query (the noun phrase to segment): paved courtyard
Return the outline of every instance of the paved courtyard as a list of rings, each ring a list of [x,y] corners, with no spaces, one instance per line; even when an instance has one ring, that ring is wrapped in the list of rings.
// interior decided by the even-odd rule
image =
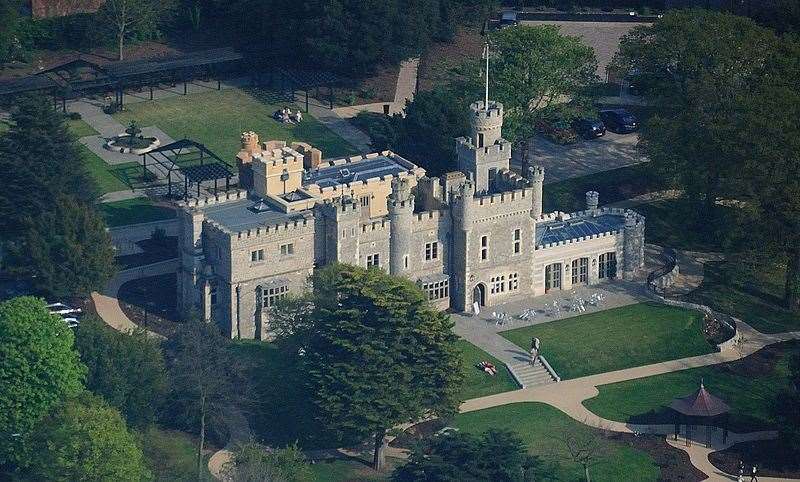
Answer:
[[[597,139],[589,140],[582,139],[571,145],[558,145],[540,136],[534,139],[533,146],[533,158],[535,163],[545,168],[545,184],[561,181],[567,179],[619,168],[648,161],[637,149],[638,134],[623,135],[607,132],[605,136]],[[515,155],[511,165],[519,168],[520,155]]]

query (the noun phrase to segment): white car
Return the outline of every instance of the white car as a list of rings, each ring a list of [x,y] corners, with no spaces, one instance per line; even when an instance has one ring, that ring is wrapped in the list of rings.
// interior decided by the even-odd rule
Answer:
[[[66,323],[68,327],[73,328],[77,328],[79,324],[79,320],[73,317],[64,317],[63,319]]]
[[[76,315],[82,313],[82,310],[79,308],[73,308],[69,306],[62,303],[55,303],[47,305],[47,307],[51,314],[65,315],[72,314]]]

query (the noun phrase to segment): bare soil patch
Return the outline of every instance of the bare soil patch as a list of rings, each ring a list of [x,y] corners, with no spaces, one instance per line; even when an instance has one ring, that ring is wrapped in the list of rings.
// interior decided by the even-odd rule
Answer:
[[[460,27],[453,39],[449,42],[438,42],[430,46],[421,58],[418,73],[418,87],[420,91],[432,90],[437,86],[447,83],[450,69],[458,66],[469,60],[479,59],[482,52],[484,41],[480,34],[481,26],[466,26]]]

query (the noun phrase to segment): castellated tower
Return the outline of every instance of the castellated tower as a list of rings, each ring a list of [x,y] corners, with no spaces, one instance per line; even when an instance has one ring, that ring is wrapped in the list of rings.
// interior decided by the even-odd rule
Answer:
[[[637,213],[632,211],[628,211],[625,216],[624,231],[623,240],[624,244],[623,265],[623,279],[632,279],[636,277],[644,264],[644,246],[645,218]]]
[[[471,181],[466,180],[451,197],[451,214],[453,219],[452,242],[452,264],[453,268],[451,276],[451,301],[455,309],[465,311],[470,303],[469,261],[474,254],[469,242],[475,219],[473,200],[475,189]]]
[[[528,168],[527,172],[526,172],[528,180],[530,181],[533,188],[533,192],[531,216],[533,219],[537,219],[541,217],[543,210],[543,192],[544,170],[541,166],[533,166]]]
[[[405,179],[395,178],[391,182],[392,191],[387,200],[390,223],[390,275],[402,275],[409,270],[409,252],[412,242],[412,223],[415,199],[412,193],[409,181]]]
[[[467,138],[461,137],[456,139],[459,170],[466,173],[472,180],[477,193],[488,191],[493,187],[492,182],[497,173],[502,169],[508,169],[511,156],[511,143],[502,138],[503,104],[492,101],[486,102],[481,101],[470,104],[470,111],[471,137]]]
[[[337,262],[359,265],[359,241],[360,207],[350,197],[344,196],[333,200],[320,206],[319,208],[325,220],[325,260],[326,264]]]

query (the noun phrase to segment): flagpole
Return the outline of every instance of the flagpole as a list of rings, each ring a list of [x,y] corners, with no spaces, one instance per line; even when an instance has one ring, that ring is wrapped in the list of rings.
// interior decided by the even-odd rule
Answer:
[[[485,107],[488,111],[489,107],[489,45],[487,41],[484,48],[485,56]]]

